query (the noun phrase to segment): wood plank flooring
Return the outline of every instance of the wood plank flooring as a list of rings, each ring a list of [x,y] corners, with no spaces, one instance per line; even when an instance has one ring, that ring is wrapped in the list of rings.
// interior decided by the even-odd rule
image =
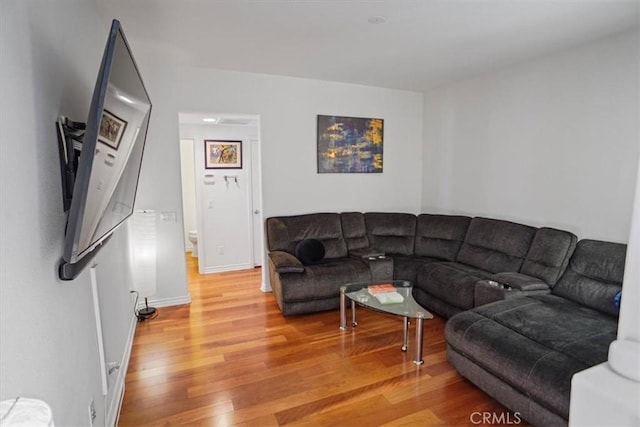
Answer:
[[[423,355],[425,362],[420,368],[412,363],[414,331],[412,325],[409,352],[401,353],[402,319],[358,309],[358,327],[345,332],[339,331],[339,311],[284,318],[279,311],[272,294],[259,291],[261,269],[205,275],[198,275],[196,262],[188,254],[187,259],[191,304],[160,309],[157,318],[138,324],[126,380],[125,393],[119,421],[119,426],[351,426],[476,425],[470,417],[473,412],[507,413],[509,411],[461,377],[447,362],[443,332],[445,321],[440,317],[425,322]]]

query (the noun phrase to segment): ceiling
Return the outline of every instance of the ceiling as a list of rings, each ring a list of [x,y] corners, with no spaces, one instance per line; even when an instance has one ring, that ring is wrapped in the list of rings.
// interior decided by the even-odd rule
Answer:
[[[234,114],[226,113],[222,114],[216,113],[189,113],[181,112],[179,115],[179,122],[182,124],[193,124],[209,126],[255,127],[258,123],[258,116],[254,115],[240,114]]]
[[[307,0],[96,0],[101,15],[107,24],[113,18],[120,19],[134,51],[149,62],[289,76],[420,91],[593,41],[640,26],[640,0]]]

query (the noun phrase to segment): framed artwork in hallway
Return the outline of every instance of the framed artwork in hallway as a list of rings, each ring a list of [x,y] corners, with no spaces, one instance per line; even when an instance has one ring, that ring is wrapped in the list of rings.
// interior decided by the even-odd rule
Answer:
[[[205,140],[205,169],[242,169],[242,142],[234,140]]]

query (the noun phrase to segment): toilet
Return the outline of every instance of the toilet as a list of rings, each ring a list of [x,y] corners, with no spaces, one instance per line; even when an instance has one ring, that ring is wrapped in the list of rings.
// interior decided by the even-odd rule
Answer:
[[[197,243],[197,230],[190,230],[188,234],[188,239],[192,244],[192,257],[198,258]]]

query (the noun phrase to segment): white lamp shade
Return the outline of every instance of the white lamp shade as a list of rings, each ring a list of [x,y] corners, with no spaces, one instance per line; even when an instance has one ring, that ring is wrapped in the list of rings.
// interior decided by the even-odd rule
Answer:
[[[132,249],[132,290],[137,291],[141,298],[146,298],[156,293],[156,216],[155,211],[146,210],[144,211],[135,211],[130,219],[130,242]]]
[[[0,402],[0,417],[2,427],[54,427],[54,422],[50,406],[46,402],[36,399],[17,397],[17,398]]]

